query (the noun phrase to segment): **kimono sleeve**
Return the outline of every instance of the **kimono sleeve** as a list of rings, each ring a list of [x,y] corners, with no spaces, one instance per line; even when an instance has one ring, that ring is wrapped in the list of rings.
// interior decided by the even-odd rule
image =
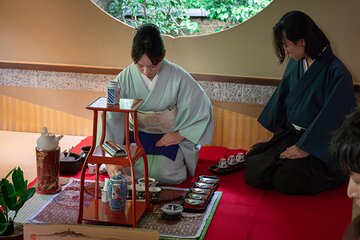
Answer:
[[[181,135],[190,141],[197,144],[208,144],[212,141],[213,127],[213,115],[212,110],[211,103],[206,93],[196,81],[189,76],[181,85],[181,88],[178,94],[177,111],[176,121],[177,129]]]
[[[259,117],[258,122],[269,131],[274,132],[278,127],[282,127],[286,121],[286,113],[285,100],[288,95],[289,91],[289,81],[290,75],[296,66],[296,63],[291,59],[285,71],[282,79],[279,85],[276,89],[269,101],[266,105],[263,111]]]
[[[328,73],[331,77],[329,86],[327,87],[323,106],[321,110],[314,119],[306,131],[298,141],[296,145],[305,151],[318,158],[326,162],[330,163],[332,159],[329,149],[332,132],[340,126],[344,119],[346,114],[350,113],[356,105],[355,97],[352,82],[351,75],[344,69],[338,69],[336,74]]]

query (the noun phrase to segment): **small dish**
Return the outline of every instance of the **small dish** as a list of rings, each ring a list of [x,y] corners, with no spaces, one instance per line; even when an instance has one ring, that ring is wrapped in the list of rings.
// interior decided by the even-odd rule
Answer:
[[[199,205],[204,204],[205,201],[204,200],[200,200],[189,198],[185,198],[185,202],[191,205]]]
[[[189,193],[188,196],[192,199],[203,200],[207,199],[207,196],[202,194]]]
[[[200,182],[195,182],[195,186],[199,188],[208,189],[212,188],[213,186],[213,184],[204,183]]]
[[[210,189],[198,188],[191,188],[191,190],[193,193],[200,194],[208,194],[210,193]]]
[[[215,184],[219,182],[221,180],[217,177],[211,176],[199,176],[200,183],[201,182],[209,184]]]

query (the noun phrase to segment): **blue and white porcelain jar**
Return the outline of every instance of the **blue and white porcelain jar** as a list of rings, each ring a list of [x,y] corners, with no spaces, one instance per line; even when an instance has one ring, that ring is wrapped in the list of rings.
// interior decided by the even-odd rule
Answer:
[[[108,184],[109,204],[110,208],[115,211],[121,211],[125,209],[125,207],[127,196],[127,182],[125,178],[120,175],[117,175],[111,178],[110,179]]]

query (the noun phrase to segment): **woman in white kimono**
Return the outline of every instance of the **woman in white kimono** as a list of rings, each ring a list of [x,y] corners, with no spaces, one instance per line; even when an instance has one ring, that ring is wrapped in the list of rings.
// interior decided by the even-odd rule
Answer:
[[[213,119],[211,103],[206,93],[190,74],[180,67],[170,62],[164,58],[166,53],[159,29],[154,24],[144,24],[137,31],[133,40],[131,56],[134,63],[125,68],[115,79],[118,85],[121,98],[137,98],[145,100],[139,109],[138,116],[139,137],[147,155],[149,170],[149,176],[154,178],[161,183],[175,184],[183,182],[187,178],[187,174],[194,176],[201,144],[208,144],[212,141],[213,129]],[[107,113],[107,120],[106,139],[111,139],[121,145],[124,141],[124,121],[122,113]],[[135,167],[136,178],[143,176],[143,160],[137,160]],[[121,170],[122,166],[107,165],[107,170],[110,176]]]

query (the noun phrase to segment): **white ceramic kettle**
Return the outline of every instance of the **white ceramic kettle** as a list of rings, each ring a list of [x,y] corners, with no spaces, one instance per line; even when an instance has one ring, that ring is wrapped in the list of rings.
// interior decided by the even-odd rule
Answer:
[[[37,147],[41,150],[47,151],[51,151],[56,150],[59,145],[59,142],[63,135],[56,136],[52,133],[49,133],[46,127],[43,127],[41,130],[41,135],[37,140]]]

